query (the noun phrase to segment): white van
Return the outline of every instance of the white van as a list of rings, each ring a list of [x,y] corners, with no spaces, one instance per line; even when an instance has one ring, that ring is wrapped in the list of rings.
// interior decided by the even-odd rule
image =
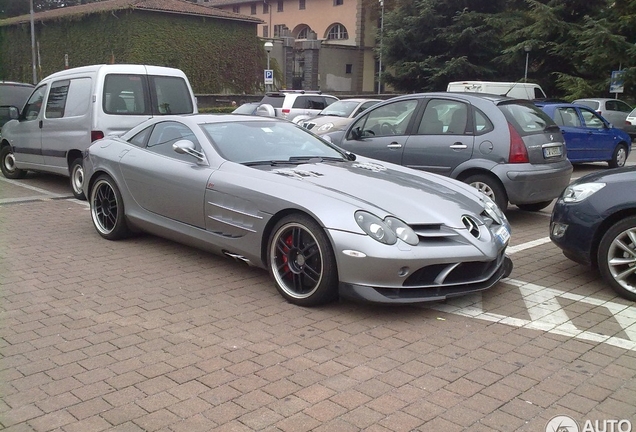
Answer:
[[[36,86],[17,119],[7,122],[2,129],[0,148],[1,169],[4,176],[12,179],[25,177],[26,170],[42,171],[69,176],[74,197],[85,199],[82,191],[83,177],[82,159],[83,151],[94,141],[107,135],[123,133],[145,120],[157,115],[180,114],[191,114],[197,112],[196,100],[188,80],[182,70],[157,66],[116,64],[87,66],[60,71],[45,78]]]
[[[546,99],[545,93],[539,85],[534,83],[508,82],[469,81],[457,81],[448,83],[447,92],[469,92],[486,93],[498,95],[503,95],[515,98],[532,100],[535,99]]]

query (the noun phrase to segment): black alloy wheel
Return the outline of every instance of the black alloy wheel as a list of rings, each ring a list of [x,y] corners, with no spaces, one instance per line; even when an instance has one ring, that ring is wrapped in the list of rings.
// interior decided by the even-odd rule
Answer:
[[[326,303],[336,298],[338,291],[338,274],[334,255],[330,242],[323,229],[311,218],[302,214],[296,214],[285,217],[278,222],[273,230],[268,243],[268,268],[276,283],[277,288],[281,295],[291,303],[303,306],[314,306]]]
[[[115,240],[123,238],[129,235],[130,231],[126,222],[122,197],[113,179],[104,174],[97,178],[91,188],[90,197],[91,216],[95,227],[98,232],[104,239]]]

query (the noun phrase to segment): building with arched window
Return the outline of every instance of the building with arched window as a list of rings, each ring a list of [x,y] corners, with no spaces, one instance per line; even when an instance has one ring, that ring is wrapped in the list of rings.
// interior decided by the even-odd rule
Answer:
[[[321,90],[325,92],[361,93],[377,91],[378,61],[374,51],[378,29],[379,10],[371,10],[359,0],[195,0],[199,3],[231,12],[245,14],[263,20],[258,26],[258,37],[274,42],[272,53],[273,66],[282,77],[277,83],[279,88],[313,90]]]

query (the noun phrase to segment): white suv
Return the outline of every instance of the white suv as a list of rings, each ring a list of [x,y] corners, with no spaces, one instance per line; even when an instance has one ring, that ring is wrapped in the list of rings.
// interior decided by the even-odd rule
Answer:
[[[336,96],[324,95],[318,91],[292,90],[288,91],[268,92],[260,102],[261,104],[256,110],[257,115],[273,116],[286,119],[291,121],[298,115],[314,116],[332,103],[338,100]]]

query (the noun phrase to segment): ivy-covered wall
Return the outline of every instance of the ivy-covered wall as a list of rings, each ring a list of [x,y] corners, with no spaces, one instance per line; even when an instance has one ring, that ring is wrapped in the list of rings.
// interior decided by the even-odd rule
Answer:
[[[52,73],[65,68],[65,54],[68,54],[69,67],[109,63],[147,64],[179,68],[186,73],[195,93],[253,93],[262,88],[262,72],[267,59],[261,42],[257,37],[255,23],[133,10],[122,10],[111,12],[93,14],[74,19],[40,22],[36,22],[36,39],[39,44],[40,67],[38,71],[38,80]],[[32,82],[32,66],[30,24],[0,26],[0,79],[28,82]]]

